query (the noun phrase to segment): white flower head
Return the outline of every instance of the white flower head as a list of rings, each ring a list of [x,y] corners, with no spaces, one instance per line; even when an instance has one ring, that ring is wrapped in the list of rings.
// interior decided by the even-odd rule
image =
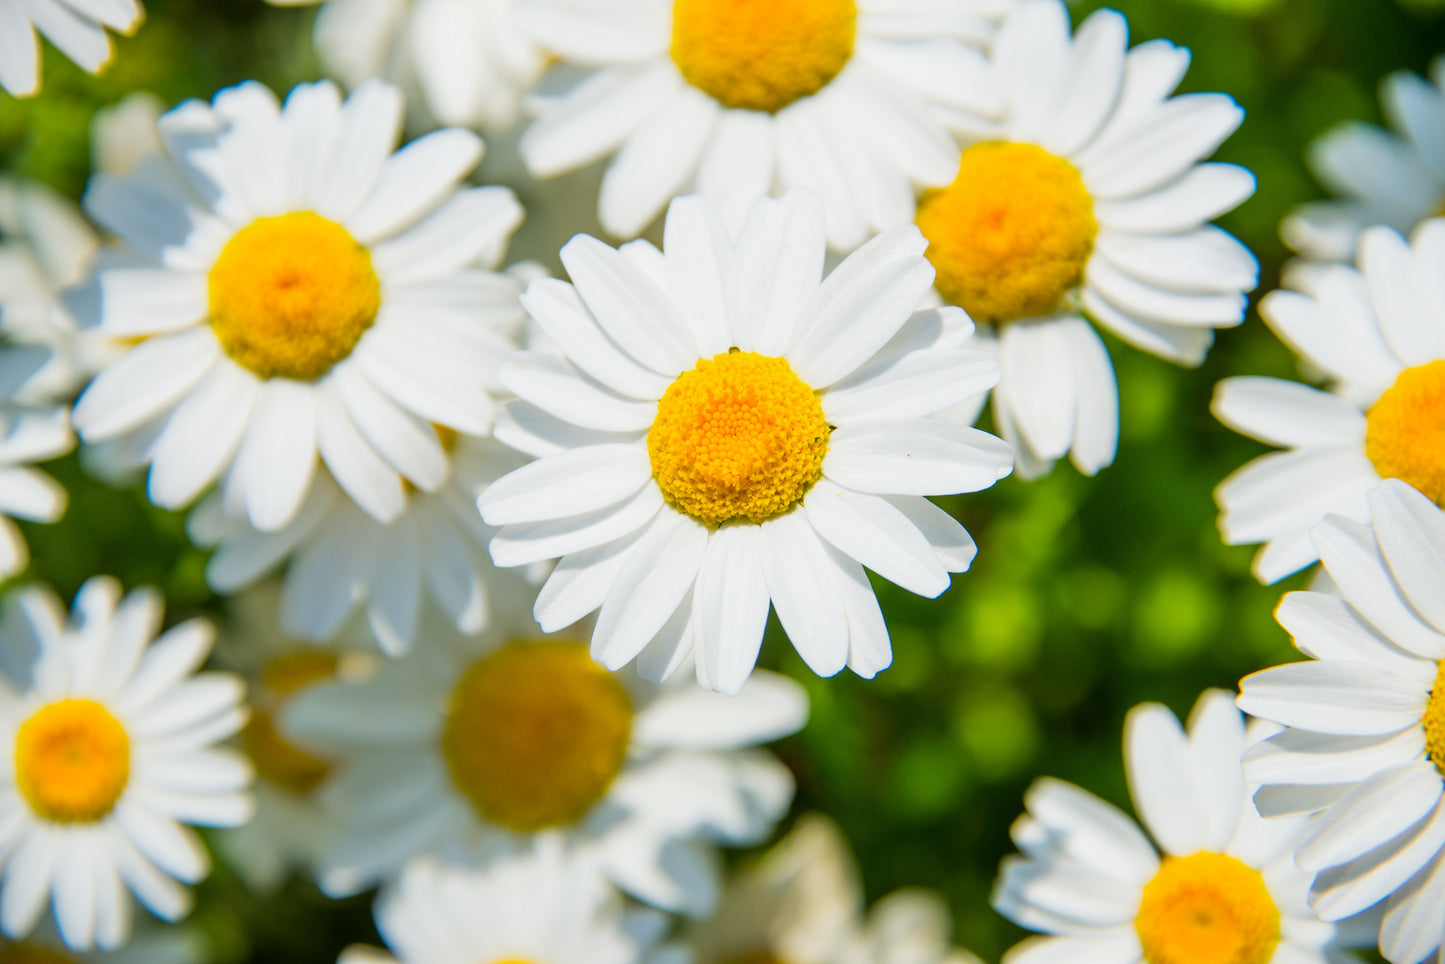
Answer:
[[[498,422],[497,437],[537,458],[489,486],[478,501],[483,520],[503,528],[490,545],[494,561],[506,567],[562,557],[537,599],[535,614],[544,631],[556,631],[601,608],[592,637],[592,656],[614,670],[636,659],[644,677],[664,680],[692,653],[703,686],[737,693],[755,664],[771,603],[802,658],[821,676],[849,668],[869,678],[892,662],[887,629],[863,566],[921,596],[936,597],[973,561],[975,544],[960,524],[925,497],[986,489],[1012,469],[1011,447],[991,435],[933,416],[990,388],[998,376],[991,356],[968,345],[973,326],[959,309],[914,311],[934,280],[919,231],[909,224],[866,243],[824,279],[823,212],[817,195],[801,191],[759,202],[735,242],[714,207],[699,197],[678,198],[668,213],[664,253],[642,240],[617,249],[578,235],[560,253],[573,282],[534,281],[522,301],[562,356],[541,352],[522,353],[502,367],[501,380],[518,396]]]
[[[37,32],[49,40],[69,59],[91,74],[99,73],[110,61],[114,49],[106,28],[126,34],[133,32],[144,18],[140,0],[108,0],[98,3],[87,0],[0,0],[0,87],[16,97],[28,97],[38,92],[41,81],[40,48]]]
[[[993,52],[1005,106],[998,135],[965,149],[952,185],[923,195],[916,214],[943,297],[995,332],[1002,377],[992,396],[994,417],[1004,436],[1016,445],[1021,475],[1038,476],[1067,454],[1082,473],[1094,474],[1115,459],[1119,427],[1118,396],[1110,355],[1089,320],[1143,350],[1185,366],[1201,363],[1218,328],[1240,324],[1259,272],[1255,258],[1238,240],[1208,222],[1251,196],[1256,182],[1251,172],[1231,164],[1201,163],[1237,128],[1244,114],[1230,97],[1216,92],[1171,96],[1189,66],[1189,52],[1161,39],[1129,49],[1125,19],[1110,9],[1092,14],[1071,37],[1068,10],[1060,0],[1020,0],[1002,26]]]
[[[401,659],[381,661],[372,677],[309,687],[288,703],[281,716],[282,730],[299,745],[327,753],[336,768],[320,797],[339,827],[339,836],[322,860],[317,882],[328,895],[347,895],[393,877],[411,855],[431,855],[448,862],[481,863],[546,842],[593,862],[620,888],[657,907],[695,914],[707,912],[716,896],[716,845],[754,845],[765,838],[790,804],[794,783],[786,768],[756,745],[791,734],[806,721],[807,701],[799,685],[775,674],[759,674],[733,699],[680,683],[659,687],[628,673],[612,674],[591,660],[584,645],[564,637],[544,637],[523,611],[479,637],[463,638],[440,618],[424,630],[430,636]]]
[[[1358,268],[1331,265],[1314,276],[1309,293],[1273,290],[1260,304],[1260,314],[1283,342],[1329,379],[1328,391],[1272,377],[1234,377],[1218,384],[1212,411],[1225,425],[1260,441],[1288,449],[1257,458],[1226,478],[1216,490],[1221,531],[1227,544],[1264,543],[1253,564],[1258,579],[1271,583],[1319,559],[1309,530],[1330,512],[1368,523],[1370,516],[1367,496],[1385,478],[1401,478],[1439,503],[1445,501],[1445,290],[1445,219],[1424,222],[1409,243],[1390,227],[1368,230],[1361,243]]]
[[[1036,781],[1025,796],[1027,810],[1010,831],[1022,854],[1004,860],[993,898],[995,909],[1021,926],[1050,936],[1027,939],[1004,956],[1006,964],[1070,961],[1074,964],[1180,964],[1206,961],[1224,964],[1338,964],[1347,959],[1339,951],[1360,939],[1318,919],[1305,902],[1311,876],[1294,865],[1293,849],[1305,830],[1302,819],[1264,820],[1255,810],[1240,760],[1248,744],[1264,735],[1257,722],[1250,734],[1230,694],[1213,689],[1200,696],[1186,730],[1166,707],[1145,703],[1131,709],[1125,724],[1125,761],[1132,803],[1151,837],[1119,809],[1069,783],[1049,778]]]
[[[1445,654],[1445,513],[1402,481],[1386,480],[1368,496],[1372,525],[1330,515],[1311,533],[1335,593],[1295,592],[1285,595],[1276,616],[1310,660],[1268,669],[1243,679],[1239,704],[1249,712],[1287,727],[1246,755],[1246,775],[1264,786],[1254,798],[1262,813],[1317,813],[1295,855],[1300,866],[1315,875],[1310,903],[1324,920],[1337,920],[1386,900],[1379,950],[1393,964],[1414,964],[1438,957],[1445,937]]]
[[[412,861],[378,899],[375,911],[377,926],[394,956],[357,945],[343,952],[337,964],[503,964],[510,961],[531,964],[640,964],[665,926],[665,918],[655,911],[627,910],[622,899],[590,863],[554,847],[544,847],[479,868],[450,866],[425,857]]]
[[[25,537],[12,520],[16,518],[38,522],[54,522],[64,513],[68,497],[64,487],[33,465],[65,454],[73,448],[74,441],[65,407],[28,404],[21,401],[48,367],[51,354],[48,349],[36,346],[0,346],[0,579],[24,570],[30,557]]]
[[[138,589],[123,599],[116,581],[97,577],[82,586],[69,621],[51,592],[29,588],[16,594],[3,638],[5,683],[0,684],[0,742],[8,751],[0,784],[0,928],[13,939],[25,938],[49,905],[65,943],[76,949],[119,947],[130,931],[129,890],[155,915],[172,922],[190,910],[190,895],[182,885],[206,877],[211,863],[199,838],[187,825],[236,826],[251,817],[251,767],[239,754],[213,746],[238,730],[246,720],[241,680],[227,673],[195,673],[211,648],[214,632],[207,622],[192,619],[155,638],[163,614],[159,593]]]
[[[623,238],[639,235],[675,195],[697,192],[717,204],[732,231],[740,229],[756,199],[800,186],[820,192],[825,201],[828,241],[839,250],[853,249],[871,234],[910,220],[918,188],[946,183],[956,166],[958,150],[948,128],[979,131],[999,105],[992,74],[982,51],[1011,0],[727,0],[649,0],[624,5],[603,0],[515,0],[517,20],[543,48],[557,53],[563,65],[593,70],[557,98],[539,98],[542,112],[520,141],[522,156],[533,176],[548,177],[611,156],[599,195],[599,216],[606,231]]]
[[[266,87],[250,82],[218,93],[211,105],[192,100],[159,120],[166,155],[124,179],[96,174],[84,200],[89,213],[124,243],[99,257],[92,280],[70,300],[78,317],[112,336],[143,339],[96,377],[75,406],[74,422],[87,444],[123,436],[143,440],[152,501],[164,507],[184,506],[218,478],[227,510],[263,530],[281,529],[295,517],[322,462],[344,492],[371,516],[385,522],[403,513],[407,486],[432,493],[446,481],[448,462],[439,429],[483,435],[494,413],[486,378],[510,343],[505,329],[516,323],[516,281],[493,271],[523,213],[509,189],[457,187],[480,159],[483,145],[473,133],[455,128],[432,132],[395,152],[403,113],[400,92],[381,81],[363,84],[344,102],[331,82],[301,85],[281,105]]]

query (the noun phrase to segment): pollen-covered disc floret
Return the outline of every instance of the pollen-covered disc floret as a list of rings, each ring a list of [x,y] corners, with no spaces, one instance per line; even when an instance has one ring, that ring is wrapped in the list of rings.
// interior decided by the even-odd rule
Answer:
[[[936,285],[943,295],[969,312],[977,322],[998,322],[1051,313],[1080,282],[1098,230],[1092,200],[1077,169],[1070,162],[1030,143],[988,142],[964,150],[957,177],[950,186],[925,193],[919,204],[916,222],[930,243],[926,254],[938,273]]]
[[[90,699],[65,699],[46,705],[21,724],[16,737],[15,774],[17,786],[39,816],[52,821],[91,823],[109,814],[128,783],[131,762],[130,741],[124,728],[104,706]]]
[[[1189,856],[1165,859],[1158,873],[1145,886],[1135,925],[1147,964],[1268,964],[1281,937],[1281,916],[1259,871],[1226,854],[1201,852]]]
[[[1422,721],[1425,737],[1426,755],[1443,777],[1445,777],[1445,661],[1441,661]]]
[[[1368,410],[1364,452],[1382,478],[1396,478],[1406,482],[1439,504],[1445,505],[1445,359],[1406,369]]]
[[[620,771],[628,748],[633,714],[627,691],[577,643],[554,641],[517,642],[481,659],[466,671],[455,687],[441,740],[452,781],[485,819],[524,833],[577,821],[602,798]]]
[[[674,0],[671,56],[684,78],[728,108],[774,112],[823,88],[845,67],[853,52],[858,13],[855,0]]]
[[[381,302],[380,285],[367,249],[355,241],[345,228],[310,211],[258,219],[231,237],[208,275],[211,326],[224,349],[236,362],[262,378],[317,379],[350,354],[365,331],[373,324]]]
[[[817,394],[793,373],[786,359],[735,351],[700,360],[695,368],[678,376],[659,400],[657,416],[647,436],[648,453],[658,484],[669,503],[711,527],[736,518],[758,523],[785,512],[802,500],[809,487],[820,478],[830,430]]]

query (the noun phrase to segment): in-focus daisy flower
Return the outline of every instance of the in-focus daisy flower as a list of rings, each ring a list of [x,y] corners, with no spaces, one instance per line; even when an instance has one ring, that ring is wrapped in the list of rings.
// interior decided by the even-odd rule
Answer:
[[[1251,675],[1242,682],[1239,704],[1248,712],[1288,727],[1246,755],[1246,775],[1264,786],[1255,799],[1263,813],[1317,813],[1295,855],[1301,868],[1316,874],[1310,902],[1324,920],[1338,920],[1388,898],[1379,943],[1381,953],[1394,964],[1415,964],[1438,956],[1445,937],[1445,645],[1445,516],[1431,501],[1402,482],[1388,479],[1369,495],[1373,526],[1332,515],[1312,531],[1322,562],[1335,587],[1335,593],[1295,592],[1285,595],[1276,616],[1311,661],[1280,666]]]
[[[66,511],[67,493],[55,480],[32,465],[67,453],[75,446],[65,407],[23,404],[16,399],[30,394],[28,387],[48,365],[49,350],[36,347],[4,347],[0,349],[0,579],[25,569],[30,556],[24,535],[12,520],[16,518],[37,522],[54,522]]]
[[[1006,964],[1041,964],[1066,960],[1075,964],[1339,964],[1354,959],[1341,950],[1360,938],[1319,920],[1305,904],[1311,876],[1295,867],[1292,851],[1305,829],[1302,819],[1264,820],[1255,810],[1240,762],[1247,745],[1245,721],[1225,691],[1203,693],[1185,731],[1171,712],[1160,704],[1141,704],[1130,711],[1125,724],[1125,762],[1132,800],[1154,843],[1122,811],[1071,784],[1048,778],[1036,781],[1025,796],[1027,810],[1010,831],[1022,854],[1004,860],[993,898],[995,909],[1021,926],[1048,935],[1023,941],[1003,957]]]
[[[740,229],[754,201],[772,192],[807,186],[824,196],[830,244],[841,250],[854,248],[869,235],[910,220],[917,188],[947,183],[959,156],[948,126],[976,132],[999,107],[992,77],[980,49],[1014,0],[654,0],[627,5],[603,0],[515,0],[518,23],[566,65],[597,69],[547,104],[521,141],[522,156],[533,176],[549,177],[612,155],[600,190],[599,217],[607,232],[631,238],[648,226],[673,196],[696,191],[718,205],[732,231]]]
[[[1360,236],[1371,226],[1386,225],[1408,234],[1425,219],[1445,212],[1445,56],[1433,61],[1428,79],[1404,70],[1391,75],[1381,84],[1381,101],[1392,130],[1356,121],[1339,125],[1310,145],[1309,163],[1320,182],[1340,199],[1308,203],[1297,208],[1280,226],[1285,243],[1312,262],[1347,262],[1354,259]]]
[[[418,93],[423,115],[438,124],[477,127],[500,133],[517,121],[522,98],[541,75],[546,62],[543,53],[513,23],[514,0],[323,0],[315,22],[315,45],[327,70],[351,88],[379,76]],[[319,0],[268,0],[281,7],[314,4]]]
[[[392,953],[358,945],[343,951],[337,964],[599,964],[639,964],[665,927],[665,917],[652,910],[626,910],[619,894],[590,865],[551,847],[498,862],[486,869],[453,867],[425,858],[409,863],[396,883],[379,897],[375,910],[377,927]]]
[[[227,511],[264,530],[280,529],[296,516],[321,460],[345,493],[374,518],[388,522],[405,511],[407,485],[430,493],[445,484],[448,461],[437,427],[479,435],[489,430],[493,405],[482,378],[507,343],[490,322],[514,320],[514,282],[484,268],[497,264],[522,211],[507,188],[456,188],[483,154],[479,138],[459,128],[432,132],[394,153],[403,109],[398,90],[380,82],[364,84],[343,104],[335,86],[326,82],[296,87],[282,107],[268,89],[250,82],[219,93],[211,105],[189,101],[159,120],[167,160],[127,179],[96,175],[84,200],[91,216],[125,243],[102,258],[85,290],[71,302],[79,317],[112,336],[142,339],[96,377],[77,403],[73,418],[86,443],[130,435],[146,440],[150,498],[163,508],[185,505],[219,477]]]
[[[950,944],[950,912],[936,893],[917,889],[900,890],[880,899],[865,916],[856,866],[836,825],[819,814],[806,814],[798,820],[791,832],[754,865],[739,872],[728,884],[713,915],[687,930],[683,942],[694,964],[789,962],[793,964],[980,964],[974,956]]]
[[[1021,0],[1004,23],[993,52],[1005,105],[999,136],[965,149],[953,184],[922,195],[917,213],[941,296],[996,333],[1001,379],[992,396],[995,421],[1017,449],[1020,474],[1040,476],[1067,453],[1080,471],[1091,475],[1113,462],[1118,438],[1118,396],[1109,354],[1086,318],[1141,349],[1186,366],[1202,362],[1217,328],[1238,325],[1244,318],[1247,292],[1257,284],[1258,262],[1239,241],[1208,222],[1251,196],[1256,182],[1248,170],[1229,164],[1201,163],[1240,123],[1243,113],[1227,94],[1171,95],[1189,65],[1189,52],[1162,40],[1128,49],[1125,18],[1107,9],[1091,15],[1071,38],[1067,8],[1058,0]]]
[[[54,595],[37,588],[16,595],[4,639],[7,681],[0,688],[0,744],[9,749],[0,781],[0,847],[0,927],[11,939],[23,939],[52,905],[59,932],[69,947],[113,949],[126,942],[130,926],[129,890],[156,916],[173,921],[189,911],[190,895],[181,883],[195,883],[210,871],[207,853],[190,825],[235,826],[249,819],[251,768],[239,754],[212,746],[237,731],[245,721],[242,681],[227,673],[194,673],[210,651],[214,630],[203,620],[185,622],[155,639],[162,613],[159,593],[137,589],[122,600],[116,581],[97,577],[81,587],[69,622]]]
[[[113,51],[107,28],[126,34],[133,32],[144,18],[139,0],[104,0],[98,3],[91,0],[0,0],[0,85],[14,97],[28,97],[38,92],[41,81],[39,32],[69,59],[91,74],[99,73],[110,61]]]
[[[1273,583],[1319,558],[1309,530],[1329,512],[1369,522],[1367,495],[1384,478],[1400,478],[1439,503],[1445,503],[1445,453],[1440,433],[1445,430],[1445,219],[1422,224],[1410,244],[1390,228],[1371,229],[1362,239],[1358,269],[1331,265],[1314,276],[1310,293],[1276,290],[1262,300],[1259,313],[1282,340],[1330,381],[1327,391],[1290,381],[1260,377],[1234,377],[1218,384],[1212,408],[1222,423],[1259,441],[1289,449],[1257,458],[1226,478],[1215,491],[1225,543],[1264,543],[1253,564],[1258,579]]]
[[[711,204],[696,196],[676,200],[667,216],[665,254],[640,240],[617,250],[580,235],[560,251],[573,283],[541,278],[522,297],[531,316],[564,355],[522,353],[502,367],[501,380],[519,396],[497,428],[498,437],[538,458],[490,485],[478,501],[483,519],[503,529],[490,545],[494,561],[507,567],[562,556],[536,602],[535,618],[550,633],[601,607],[592,638],[592,656],[614,670],[637,658],[644,677],[662,679],[692,653],[703,686],[737,693],[756,662],[770,603],[802,657],[821,676],[849,668],[869,678],[892,662],[887,629],[863,566],[921,596],[936,597],[973,561],[975,544],[960,524],[924,496],[984,490],[1010,471],[1013,452],[1003,440],[931,415],[990,388],[998,373],[990,355],[967,346],[972,327],[957,309],[914,312],[934,279],[918,229],[905,225],[868,242],[823,280],[823,210],[816,195],[802,191],[759,201],[736,243]]]
[[[336,774],[322,790],[322,801],[339,825],[339,837],[323,861],[318,883],[326,894],[347,895],[389,878],[411,855],[430,854],[448,861],[481,862],[549,839],[594,862],[621,888],[655,906],[696,914],[706,912],[716,896],[715,845],[752,845],[763,841],[790,804],[794,782],[786,768],[756,745],[796,732],[806,719],[807,701],[798,684],[774,674],[759,674],[732,700],[684,683],[663,687],[598,667],[578,641],[542,636],[525,613],[479,637],[462,638],[438,619],[425,640],[403,659],[382,662],[371,679],[319,685],[298,694],[284,710],[281,728],[299,744],[329,754]]]

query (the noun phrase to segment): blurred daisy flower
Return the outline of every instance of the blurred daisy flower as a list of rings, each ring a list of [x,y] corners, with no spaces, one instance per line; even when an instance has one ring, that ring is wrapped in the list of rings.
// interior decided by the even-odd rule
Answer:
[[[1001,378],[992,395],[993,415],[1003,435],[1017,446],[1019,473],[1038,477],[1067,453],[1080,471],[1091,475],[1114,461],[1119,425],[1117,385],[1108,351],[1086,318],[1139,348],[1179,364],[1198,365],[1212,343],[1214,329],[1240,324],[1259,270],[1255,258],[1239,241],[1208,222],[1250,197],[1256,184],[1251,172],[1233,165],[1201,162],[1235,130],[1244,114],[1228,95],[1211,93],[1171,96],[1189,66],[1189,52],[1162,40],[1127,49],[1126,20],[1111,10],[1095,12],[1071,38],[1067,8],[1058,0],[1020,0],[1002,26],[993,54],[1006,109],[995,137],[965,149],[952,185],[922,195],[915,220],[930,244],[926,255],[938,271],[937,291],[996,336]]]
[[[508,189],[457,187],[483,155],[479,138],[459,128],[433,132],[394,152],[401,126],[401,94],[380,81],[361,85],[343,105],[335,85],[324,82],[296,87],[282,107],[267,88],[252,82],[220,92],[211,105],[190,101],[160,118],[165,158],[126,179],[95,175],[84,201],[89,214],[124,243],[99,257],[94,275],[70,302],[79,319],[112,336],[140,340],[96,377],[75,405],[74,423],[87,444],[125,436],[144,440],[151,500],[167,509],[184,505],[219,478],[227,511],[264,530],[281,529],[295,518],[315,477],[319,456],[342,490],[378,521],[392,521],[405,510],[407,486],[431,493],[446,483],[448,459],[438,428],[480,435],[488,430],[494,405],[478,373],[491,369],[504,339],[493,330],[491,307],[513,282],[486,269],[498,262],[523,212]],[[502,324],[516,316],[507,304]]]
[[[1026,793],[1027,812],[1010,831],[1023,855],[1005,858],[993,897],[994,908],[1019,925],[1051,936],[1027,939],[1004,956],[1005,964],[1043,964],[1065,960],[1077,964],[1198,964],[1341,964],[1354,959],[1342,949],[1372,942],[1371,920],[1363,920],[1346,932],[1320,921],[1304,903],[1311,877],[1294,865],[1293,848],[1307,829],[1302,819],[1266,821],[1256,812],[1240,761],[1248,743],[1245,721],[1229,694],[1215,689],[1200,696],[1186,730],[1165,706],[1145,703],[1131,709],[1125,723],[1125,763],[1133,804],[1163,856],[1129,817],[1101,799],[1063,781],[1041,778]]]
[[[0,0],[0,85],[14,97],[28,97],[38,92],[41,81],[39,32],[81,68],[93,74],[100,72],[110,61],[113,51],[107,28],[128,34],[138,27],[144,16],[139,0]]]
[[[1329,266],[1318,271],[1308,293],[1274,290],[1261,301],[1259,312],[1280,339],[1329,380],[1328,391],[1272,377],[1232,377],[1217,385],[1212,411],[1225,425],[1260,441],[1289,449],[1257,458],[1225,479],[1216,490],[1221,531],[1227,544],[1264,543],[1254,562],[1254,573],[1264,583],[1279,580],[1320,558],[1309,530],[1330,512],[1366,523],[1370,518],[1367,496],[1384,478],[1400,478],[1439,503],[1445,500],[1445,260],[1445,219],[1423,223],[1409,243],[1390,227],[1368,230],[1360,244],[1359,267]]]
[[[382,661],[371,678],[322,684],[299,692],[281,713],[281,730],[299,746],[326,753],[336,767],[320,798],[340,828],[317,877],[325,894],[349,895],[391,878],[411,855],[431,855],[450,862],[485,862],[546,841],[592,861],[621,889],[661,909],[704,914],[716,899],[716,845],[753,845],[765,839],[791,802],[794,781],[785,766],[756,746],[795,732],[806,721],[807,701],[799,685],[776,674],[759,674],[732,700],[685,683],[663,687],[604,669],[589,658],[585,645],[563,637],[544,637],[524,612],[497,622],[481,637],[462,638],[439,619],[428,632],[431,637],[402,659]]]
[[[1248,779],[1264,785],[1255,799],[1262,814],[1315,814],[1295,854],[1299,866],[1315,876],[1309,902],[1324,920],[1338,920],[1386,900],[1378,947],[1391,964],[1415,964],[1437,955],[1445,940],[1445,658],[1445,516],[1431,501],[1399,480],[1386,480],[1369,495],[1373,526],[1335,515],[1312,530],[1324,567],[1335,586],[1334,594],[1295,592],[1285,595],[1276,616],[1310,660],[1263,670],[1242,680],[1239,704],[1248,712],[1288,727],[1246,755]]]
[[[0,347],[0,579],[22,571],[28,563],[29,551],[23,532],[13,523],[15,518],[38,522],[54,522],[64,514],[68,494],[60,484],[32,464],[64,455],[73,448],[75,440],[70,428],[67,412],[63,406],[26,404],[18,400],[36,393],[28,387],[43,374],[52,355],[48,349],[34,346]]]
[[[241,680],[227,673],[195,673],[210,651],[214,629],[201,619],[183,623],[155,639],[163,615],[159,593],[142,588],[123,598],[114,579],[94,578],[81,587],[69,620],[50,591],[26,588],[12,598],[4,637],[4,685],[0,687],[0,744],[8,748],[0,794],[3,860],[0,864],[0,928],[13,939],[23,939],[52,905],[59,932],[69,947],[113,949],[125,943],[131,930],[128,889],[154,914],[172,922],[189,911],[190,895],[180,883],[195,883],[207,875],[211,864],[200,839],[186,824],[235,827],[251,817],[251,768],[239,754],[213,746],[240,729],[246,718]]]
[[[949,129],[977,130],[999,106],[991,74],[981,51],[1013,0],[670,0],[620,4],[606,0],[515,0],[517,22],[565,65],[593,70],[563,94],[539,98],[540,115],[521,138],[522,156],[533,176],[549,177],[610,156],[598,203],[602,226],[614,236],[636,237],[676,195],[697,192],[718,205],[729,228],[738,232],[757,198],[796,187],[811,188],[825,198],[828,241],[837,249],[852,249],[872,234],[910,220],[917,188],[948,183],[959,154]]]
[[[991,388],[998,375],[992,357],[969,346],[972,327],[958,309],[914,311],[934,280],[920,233],[909,224],[866,243],[824,279],[824,216],[818,196],[801,191],[760,201],[735,242],[713,205],[696,196],[676,200],[667,215],[665,253],[640,240],[618,250],[579,234],[560,253],[572,281],[536,280],[522,297],[531,316],[563,354],[523,353],[502,366],[501,379],[517,396],[497,427],[498,437],[537,459],[491,484],[477,502],[485,522],[503,527],[490,546],[494,560],[505,567],[562,557],[537,599],[535,616],[545,631],[556,631],[601,608],[591,640],[593,657],[615,670],[636,659],[644,677],[664,680],[691,654],[704,687],[737,693],[756,663],[771,603],[802,658],[821,676],[849,668],[869,678],[892,662],[888,630],[863,566],[917,594],[936,598],[973,561],[975,544],[961,525],[925,497],[986,489],[1012,470],[1012,450],[997,437],[932,416]]]

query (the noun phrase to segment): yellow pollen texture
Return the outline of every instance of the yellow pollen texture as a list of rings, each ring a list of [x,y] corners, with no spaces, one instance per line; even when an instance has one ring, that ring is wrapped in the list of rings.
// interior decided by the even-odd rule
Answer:
[[[701,360],[693,369],[683,373],[665,390],[646,441],[653,471],[664,496],[676,508],[712,527],[737,518],[759,523],[780,514],[797,504],[821,474],[830,431],[817,394],[793,373],[786,359],[736,351]]]
[[[263,378],[317,379],[347,356],[373,322],[380,307],[380,284],[367,249],[358,244],[343,227],[309,211],[258,219],[234,235],[222,251],[208,277],[210,321],[219,341],[233,360]]]
[[[586,648],[570,641],[542,640],[515,642],[479,660],[468,669],[454,689],[440,745],[453,783],[484,819],[523,833],[577,822],[603,797],[623,765],[630,739],[633,713],[629,695],[613,676],[589,657]]]
[[[0,964],[76,964],[74,958],[49,949],[31,944],[2,944],[0,948]]]
[[[1147,964],[1268,964],[1281,937],[1281,916],[1259,872],[1234,858],[1220,853],[1201,852],[1182,858],[1166,858],[1156,876],[1145,886],[1135,925]]]
[[[74,823],[99,821],[109,813],[126,788],[130,772],[130,741],[124,728],[104,706],[89,699],[66,699],[43,706],[20,726],[16,737],[15,772],[17,785],[37,815],[49,821]]]
[[[1381,477],[1403,480],[1440,505],[1445,505],[1445,359],[1405,370],[1367,413],[1366,454]]]
[[[298,795],[307,795],[317,788],[330,773],[330,763],[291,743],[278,729],[275,718],[289,698],[305,687],[333,678],[337,670],[338,658],[334,653],[320,650],[303,650],[274,657],[262,668],[260,692],[241,736],[242,748],[252,762],[260,778]]]
[[[728,108],[774,112],[825,87],[844,67],[853,54],[857,13],[856,0],[674,0],[671,57],[686,80]]]
[[[1443,777],[1445,777],[1445,661],[1441,661],[1422,721],[1425,733],[1427,756],[1434,764]]]
[[[975,321],[995,323],[1046,314],[1057,308],[1066,294],[1080,283],[1098,231],[1091,198],[1075,166],[1033,144],[989,141],[964,150],[958,174],[951,186],[926,192],[920,200],[915,222],[930,243],[925,254],[937,271],[936,287],[947,299],[966,310]]]

